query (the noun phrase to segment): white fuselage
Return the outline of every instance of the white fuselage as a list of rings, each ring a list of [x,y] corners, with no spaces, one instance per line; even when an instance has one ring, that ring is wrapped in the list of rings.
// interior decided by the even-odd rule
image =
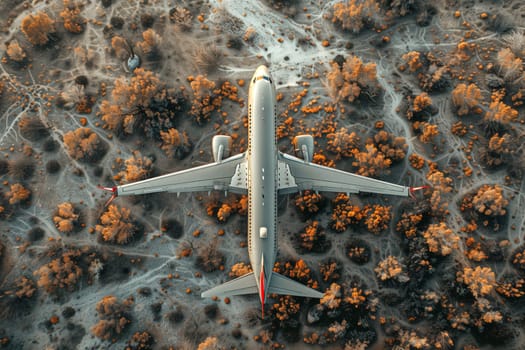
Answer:
[[[248,171],[248,240],[250,261],[253,268],[258,287],[261,304],[265,303],[267,295],[266,291],[269,285],[277,251],[276,246],[277,189],[277,168],[276,119],[276,97],[274,84],[267,68],[261,65],[256,71],[250,84],[248,103],[248,149],[247,153]]]

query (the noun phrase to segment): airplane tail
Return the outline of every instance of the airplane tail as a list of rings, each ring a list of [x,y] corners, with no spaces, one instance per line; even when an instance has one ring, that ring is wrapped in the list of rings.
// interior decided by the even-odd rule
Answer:
[[[275,272],[272,272],[271,282],[268,291],[268,293],[282,294],[287,295],[306,297],[315,298],[321,298],[325,295],[320,292],[282,275]]]
[[[230,296],[250,294],[257,294],[258,290],[255,277],[253,272],[251,272],[242,276],[212,288],[202,293],[201,292],[201,297],[224,296]],[[322,298],[324,294],[282,275],[272,271],[272,274],[267,292],[270,294],[279,294],[315,298]]]

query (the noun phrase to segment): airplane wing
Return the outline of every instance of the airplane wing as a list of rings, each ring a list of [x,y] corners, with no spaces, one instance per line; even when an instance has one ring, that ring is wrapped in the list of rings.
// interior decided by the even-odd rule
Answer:
[[[296,157],[286,154],[280,152],[278,167],[278,183],[279,193],[292,193],[305,190],[348,193],[369,192],[390,195],[409,196],[416,189],[395,184],[350,173],[340,170],[305,161]]]
[[[175,193],[220,190],[243,194],[247,192],[247,164],[244,154],[238,154],[238,155],[227,158],[220,162],[216,162],[144,180],[128,184],[115,187],[109,190],[113,191],[115,196],[128,195],[133,195],[162,192],[170,192]]]
[[[305,297],[316,298],[321,298],[325,295],[318,291],[304,285],[287,277],[272,271],[272,276],[270,282],[268,293],[272,293]]]
[[[258,293],[258,291],[255,277],[253,271],[235,279],[214,287],[208,290],[201,293],[201,297],[224,296],[229,296],[250,294],[254,294]]]

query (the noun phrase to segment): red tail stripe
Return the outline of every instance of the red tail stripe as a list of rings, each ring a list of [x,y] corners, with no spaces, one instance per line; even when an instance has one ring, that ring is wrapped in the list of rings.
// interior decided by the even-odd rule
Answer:
[[[259,288],[260,288],[259,292],[262,305],[263,303],[264,305],[265,297],[265,280],[264,271],[264,267],[262,267],[260,274]]]

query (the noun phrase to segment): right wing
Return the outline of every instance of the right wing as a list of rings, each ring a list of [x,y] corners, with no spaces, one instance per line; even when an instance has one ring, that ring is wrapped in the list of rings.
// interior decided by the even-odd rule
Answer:
[[[133,195],[162,192],[169,192],[176,193],[218,190],[244,194],[247,192],[247,162],[244,154],[238,154],[238,155],[227,158],[220,162],[216,162],[148,179],[120,186],[113,187],[113,191],[117,196],[126,195]]]
[[[368,192],[391,195],[406,196],[410,195],[416,189],[362,176],[309,162],[303,160],[287,154],[279,153],[279,193],[292,193],[305,190],[348,193]]]
[[[318,291],[304,285],[296,281],[275,272],[272,272],[268,293],[271,293],[297,296],[315,298],[321,298],[325,295]]]

